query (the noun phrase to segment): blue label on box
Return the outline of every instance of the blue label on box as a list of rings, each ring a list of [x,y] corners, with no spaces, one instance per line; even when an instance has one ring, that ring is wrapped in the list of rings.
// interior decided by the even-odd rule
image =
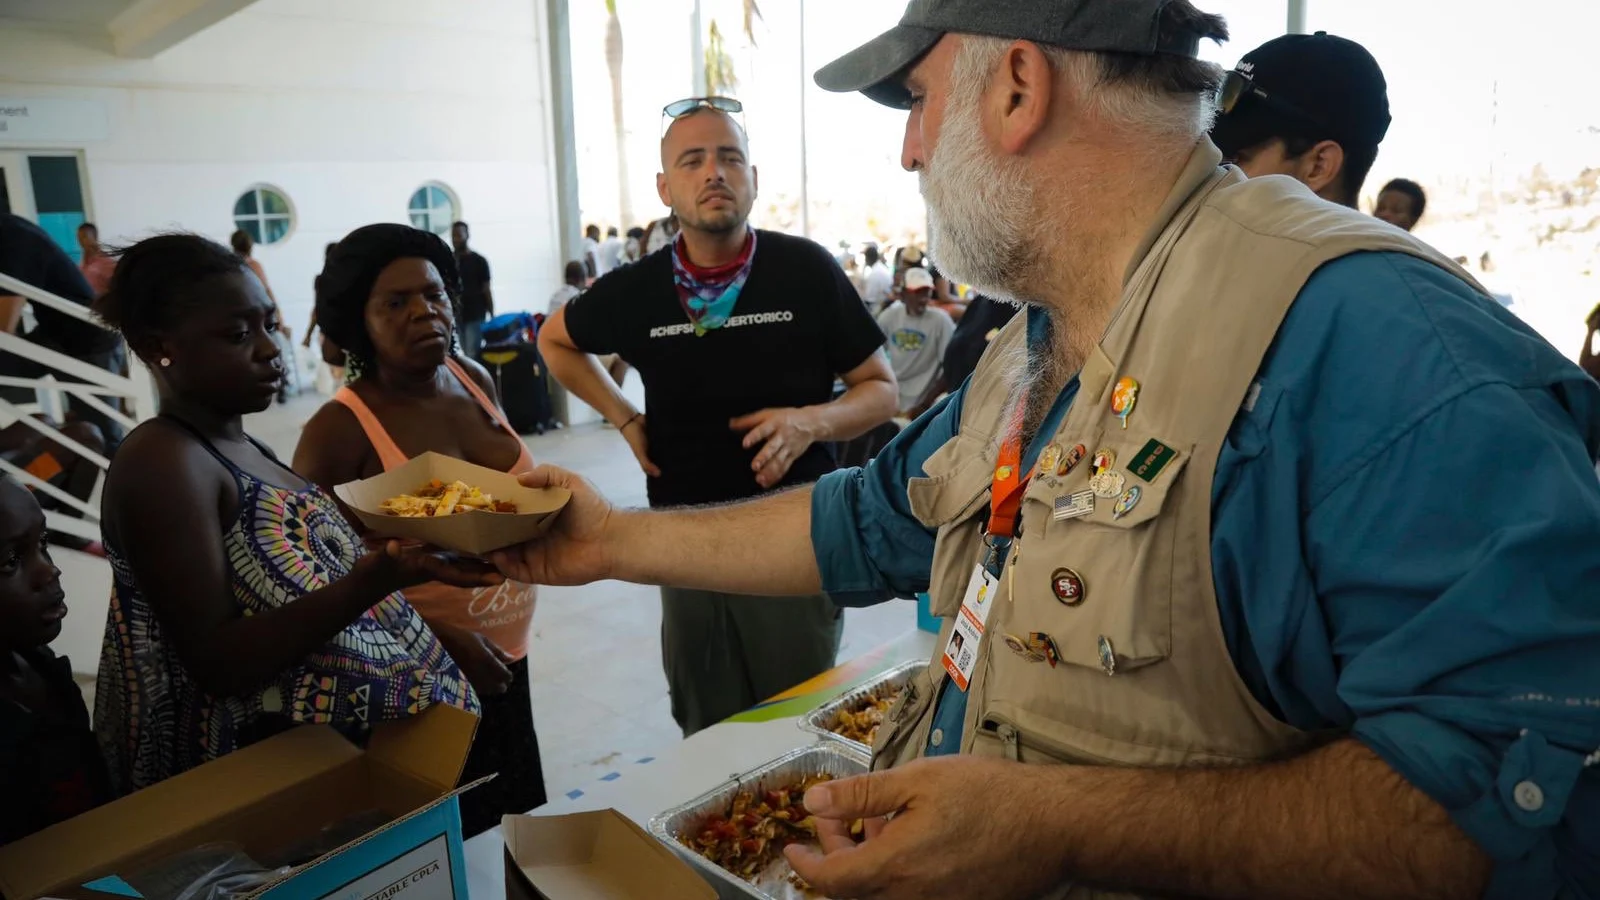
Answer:
[[[268,891],[261,900],[463,900],[468,896],[458,799],[454,797],[432,809],[376,833],[342,853],[324,861]]]

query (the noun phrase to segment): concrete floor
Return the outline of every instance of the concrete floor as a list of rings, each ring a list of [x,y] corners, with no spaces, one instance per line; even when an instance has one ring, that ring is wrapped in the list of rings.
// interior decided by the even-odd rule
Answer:
[[[611,772],[618,761],[649,753],[682,738],[672,718],[660,658],[660,604],[657,589],[612,581],[576,588],[541,588],[531,644],[532,700],[549,796],[559,796]],[[624,441],[614,430],[598,425],[582,425],[527,440],[535,459],[571,468],[593,481],[613,502],[630,507],[645,504],[645,480]],[[864,653],[915,627],[915,610],[911,602],[897,601],[871,609],[847,611],[840,663]],[[252,418],[246,428],[288,460],[304,424],[322,400],[306,396]]]

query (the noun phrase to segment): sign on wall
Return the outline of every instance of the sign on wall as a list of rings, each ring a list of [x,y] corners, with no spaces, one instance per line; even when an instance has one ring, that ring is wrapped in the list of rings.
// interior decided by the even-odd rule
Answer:
[[[92,100],[15,98],[0,96],[0,143],[21,142],[81,143],[107,140],[109,131],[108,116],[104,103]]]

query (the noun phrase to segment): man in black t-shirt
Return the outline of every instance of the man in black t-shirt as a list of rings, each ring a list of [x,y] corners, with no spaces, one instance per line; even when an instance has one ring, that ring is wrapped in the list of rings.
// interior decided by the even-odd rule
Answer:
[[[457,330],[463,352],[475,360],[482,350],[482,325],[495,314],[490,282],[490,268],[485,258],[468,247],[470,228],[464,221],[456,221],[452,227],[452,239],[462,286]]]
[[[610,273],[545,323],[539,345],[552,374],[621,431],[647,475],[651,507],[721,503],[815,480],[836,467],[826,443],[854,438],[893,416],[897,401],[894,377],[881,350],[885,339],[845,275],[825,249],[809,240],[750,228],[746,222],[757,191],[743,128],[726,113],[703,103],[673,121],[662,142],[661,200],[673,209],[682,227],[677,241],[637,263]],[[840,635],[840,614],[826,595],[778,600],[663,588],[663,654],[675,718],[688,736],[832,667]],[[649,418],[632,406],[592,355],[613,353],[640,371]],[[831,399],[836,376],[848,386],[842,397]]]
[[[11,214],[0,214],[0,272],[88,309],[95,295],[78,266],[46,232],[30,221]],[[121,339],[116,333],[41,303],[31,303],[36,325],[21,336],[32,343],[118,374]],[[16,354],[0,354],[0,374],[16,377],[38,378],[48,373],[65,382],[82,380]],[[68,405],[75,415],[99,428],[112,448],[119,442],[123,430],[105,415],[75,397],[69,397]],[[20,300],[0,288],[0,305],[7,307],[9,315],[20,311]],[[31,402],[35,394],[30,388],[5,389],[14,402]]]

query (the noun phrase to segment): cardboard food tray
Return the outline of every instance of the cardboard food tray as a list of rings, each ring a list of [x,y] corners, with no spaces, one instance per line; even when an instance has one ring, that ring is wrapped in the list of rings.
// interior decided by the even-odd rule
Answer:
[[[802,891],[787,880],[792,870],[782,856],[752,884],[718,866],[683,843],[678,837],[695,829],[710,814],[726,814],[738,793],[748,791],[757,793],[790,785],[806,777],[825,773],[841,778],[865,774],[868,768],[868,758],[839,744],[816,744],[791,752],[744,774],[689,802],[667,810],[651,818],[649,831],[720,887],[723,894],[732,893],[761,900],[818,900],[822,895]]]
[[[557,816],[507,816],[501,821],[507,856],[507,900],[703,900],[716,900],[717,892],[671,850],[614,809]]]
[[[520,486],[515,475],[479,466],[429,451],[418,456],[399,468],[368,479],[337,486],[334,491],[341,502],[354,511],[365,527],[378,536],[424,542],[444,549],[470,555],[481,555],[539,537],[547,531],[570,498],[570,492],[562,488],[533,489]],[[456,480],[481,489],[495,498],[516,503],[519,512],[515,514],[473,511],[437,518],[411,518],[390,515],[381,511],[381,504],[392,497],[413,492],[435,479],[448,483]]]
[[[830,728],[841,711],[851,709],[872,695],[886,692],[891,696],[903,690],[921,669],[929,665],[925,660],[913,660],[896,665],[876,678],[818,706],[800,718],[797,723],[801,730],[814,734],[825,741],[834,742],[870,758],[872,750],[871,746],[846,738]]]

